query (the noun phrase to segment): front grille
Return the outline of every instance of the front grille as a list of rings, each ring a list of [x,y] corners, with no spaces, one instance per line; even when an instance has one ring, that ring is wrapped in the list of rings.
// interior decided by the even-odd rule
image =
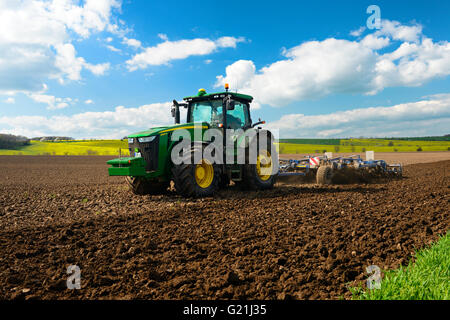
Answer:
[[[132,144],[129,144],[130,152],[130,156],[135,156],[135,148],[137,148],[141,154],[146,163],[146,171],[152,171],[157,170],[158,166],[158,162],[159,140],[159,136],[155,136],[157,137],[151,142],[139,143],[138,138],[134,138]]]

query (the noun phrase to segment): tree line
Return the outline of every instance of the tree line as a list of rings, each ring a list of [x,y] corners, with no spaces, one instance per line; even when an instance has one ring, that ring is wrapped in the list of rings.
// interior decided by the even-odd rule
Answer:
[[[14,149],[22,147],[30,144],[30,139],[24,136],[18,136],[10,134],[1,134],[0,132],[0,149]]]

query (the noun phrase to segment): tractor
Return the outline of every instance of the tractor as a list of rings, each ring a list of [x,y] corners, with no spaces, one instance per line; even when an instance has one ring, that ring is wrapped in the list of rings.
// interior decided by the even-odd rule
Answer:
[[[110,166],[108,170],[110,176],[124,176],[131,190],[136,194],[159,194],[165,192],[173,180],[175,191],[185,197],[204,197],[211,196],[221,188],[228,186],[232,181],[243,189],[256,190],[264,190],[273,188],[278,171],[278,157],[274,143],[274,137],[271,132],[260,127],[265,121],[252,122],[250,107],[253,97],[245,94],[230,92],[227,83],[223,92],[208,93],[201,88],[196,95],[183,98],[184,102],[180,103],[174,100],[171,111],[174,121],[174,125],[153,128],[127,136],[130,156],[113,159],[107,162]],[[188,132],[188,143],[184,140],[184,147],[180,148],[183,141],[179,136],[180,131]],[[186,123],[181,123],[181,107],[186,109]],[[221,135],[212,137],[206,131],[213,129]],[[204,156],[207,150],[219,161],[212,161],[210,157]],[[221,148],[209,148],[213,143]],[[174,162],[174,156],[182,160]]]

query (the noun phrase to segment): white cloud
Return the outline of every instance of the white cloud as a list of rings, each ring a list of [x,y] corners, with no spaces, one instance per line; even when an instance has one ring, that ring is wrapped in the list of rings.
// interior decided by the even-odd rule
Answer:
[[[106,30],[110,31],[118,29],[110,20],[112,9],[120,9],[121,5],[121,1],[115,0],[85,0],[83,5],[78,5],[79,1],[67,0],[54,0],[46,5],[50,14],[52,19],[56,20],[61,22],[81,36],[87,38],[93,32],[97,32]]]
[[[375,50],[378,50],[383,48],[389,45],[391,40],[387,37],[380,37],[376,36],[373,34],[369,34],[361,40],[361,44],[365,47]]]
[[[41,94],[34,94],[34,93],[29,95],[30,98],[36,102],[41,103],[47,104],[47,109],[49,110],[53,110],[62,109],[68,107],[70,103],[71,104],[75,102],[72,98],[59,98],[51,95]]]
[[[225,36],[218,39],[216,41],[218,47],[226,48],[228,47],[235,48],[237,44],[237,43],[244,42],[245,42],[245,38],[243,37],[236,38],[234,37]]]
[[[140,41],[135,39],[130,39],[125,37],[124,36],[122,44],[123,43],[127,45],[136,49],[141,47],[142,45]]]
[[[272,130],[280,130],[281,137],[338,137],[361,136],[383,137],[388,136],[418,136],[447,134],[450,126],[450,93],[426,97],[419,101],[406,103],[385,107],[376,107],[336,112],[328,114],[316,115],[290,114],[282,116],[279,120],[268,123],[266,127]],[[59,135],[73,136],[77,138],[121,138],[130,133],[156,126],[168,125],[173,123],[173,119],[170,115],[171,102],[150,104],[134,108],[126,108],[120,105],[111,111],[97,112],[87,112],[66,116],[30,116],[0,117],[0,131],[15,134],[20,134],[28,136]],[[70,101],[45,95],[35,97],[45,103],[71,103]]]
[[[217,87],[220,85],[222,88],[225,83],[229,84],[231,89],[235,89],[246,88],[250,86],[251,82],[255,75],[256,68],[253,62],[249,60],[240,60],[226,67],[226,73],[227,77],[219,76],[217,78]]]
[[[104,75],[110,68],[110,63],[95,64],[95,65],[87,63],[85,63],[84,66],[87,69],[95,75],[97,76]]]
[[[87,63],[82,57],[77,57],[72,41],[73,35],[82,39],[89,37],[92,33],[115,29],[111,21],[112,10],[120,9],[120,1],[112,0],[86,0],[82,2],[75,0],[24,0],[22,1],[0,1],[0,92],[35,92],[41,89],[44,82],[50,78],[58,78],[62,82],[66,80],[77,80],[81,78],[80,73],[84,68],[101,74],[107,69],[106,64],[94,65]]]
[[[113,111],[97,112],[87,112],[76,114],[69,116],[54,116],[50,117],[38,116],[20,116],[12,117],[0,116],[0,125],[1,131],[13,134],[22,134],[27,136],[58,135],[63,135],[72,136],[78,138],[121,138],[128,134],[156,126],[167,125],[173,123],[173,119],[170,114],[170,109],[171,103],[158,103],[146,105],[134,108],[126,108],[122,106],[116,107]]]
[[[358,29],[350,32],[350,34],[351,36],[358,37],[366,30],[366,27],[362,26]]]
[[[308,99],[315,99],[329,94],[342,93],[374,94],[388,87],[403,86],[419,86],[432,79],[450,75],[450,43],[446,41],[437,43],[421,34],[422,27],[418,25],[410,26],[404,26],[394,21],[382,21],[382,29],[366,36],[362,39],[353,41],[331,38],[320,41],[309,41],[287,50],[283,50],[284,59],[275,62],[258,70],[252,61],[246,60],[240,60],[226,67],[225,74],[217,76],[216,87],[220,87],[227,82],[233,87],[254,96],[257,102],[274,106],[282,106],[297,101]],[[386,52],[387,47],[396,44],[392,52]]]
[[[281,137],[355,137],[359,136],[372,137],[407,136],[438,135],[447,134],[450,127],[450,94],[442,94],[428,97],[420,101],[400,104],[387,107],[375,107],[336,112],[328,114],[316,115],[290,114],[282,116],[279,120],[267,124],[268,129],[279,130]]]
[[[81,70],[85,68],[89,70],[96,75],[102,75],[109,69],[110,65],[109,63],[106,63],[94,65],[86,62],[83,58],[76,56],[76,52],[74,46],[71,44],[67,43],[65,44],[57,45],[56,48],[57,54],[55,64],[69,80],[81,80]],[[59,78],[60,82],[64,82],[64,78],[60,75]]]
[[[111,51],[116,52],[121,52],[121,50],[111,45],[107,45],[106,47]]]
[[[207,64],[211,64],[213,60],[211,59],[207,59],[203,61],[205,62],[203,63]]]
[[[85,100],[84,103],[87,104],[93,104],[94,103],[93,100],[89,99],[87,100]]]
[[[132,71],[139,69],[144,69],[151,65],[161,65],[166,64],[173,60],[184,59],[190,56],[210,54],[220,48],[235,47],[238,42],[243,42],[245,38],[222,37],[220,39],[214,40],[200,38],[189,40],[184,40],[172,41],[166,40],[153,47],[144,48],[143,52],[137,54],[130,60],[126,61],[128,69]]]
[[[410,42],[417,42],[422,33],[422,26],[418,24],[411,26],[402,25],[400,22],[387,20],[382,20],[381,25],[381,29],[375,33],[388,36],[395,40]]]
[[[4,103],[13,104],[15,103],[15,99],[12,97],[8,97],[7,99],[3,100]]]
[[[158,33],[158,36],[161,40],[166,41],[168,40],[168,36],[165,34],[160,33],[159,35]]]

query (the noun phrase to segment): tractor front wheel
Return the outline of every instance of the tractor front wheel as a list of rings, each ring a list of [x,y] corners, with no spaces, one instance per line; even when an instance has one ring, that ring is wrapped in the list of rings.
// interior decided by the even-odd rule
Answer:
[[[219,182],[221,174],[220,167],[203,158],[196,163],[192,162],[194,151],[192,151],[191,163],[185,164],[173,165],[172,172],[176,191],[181,195],[185,197],[205,197],[212,196],[219,188]]]

